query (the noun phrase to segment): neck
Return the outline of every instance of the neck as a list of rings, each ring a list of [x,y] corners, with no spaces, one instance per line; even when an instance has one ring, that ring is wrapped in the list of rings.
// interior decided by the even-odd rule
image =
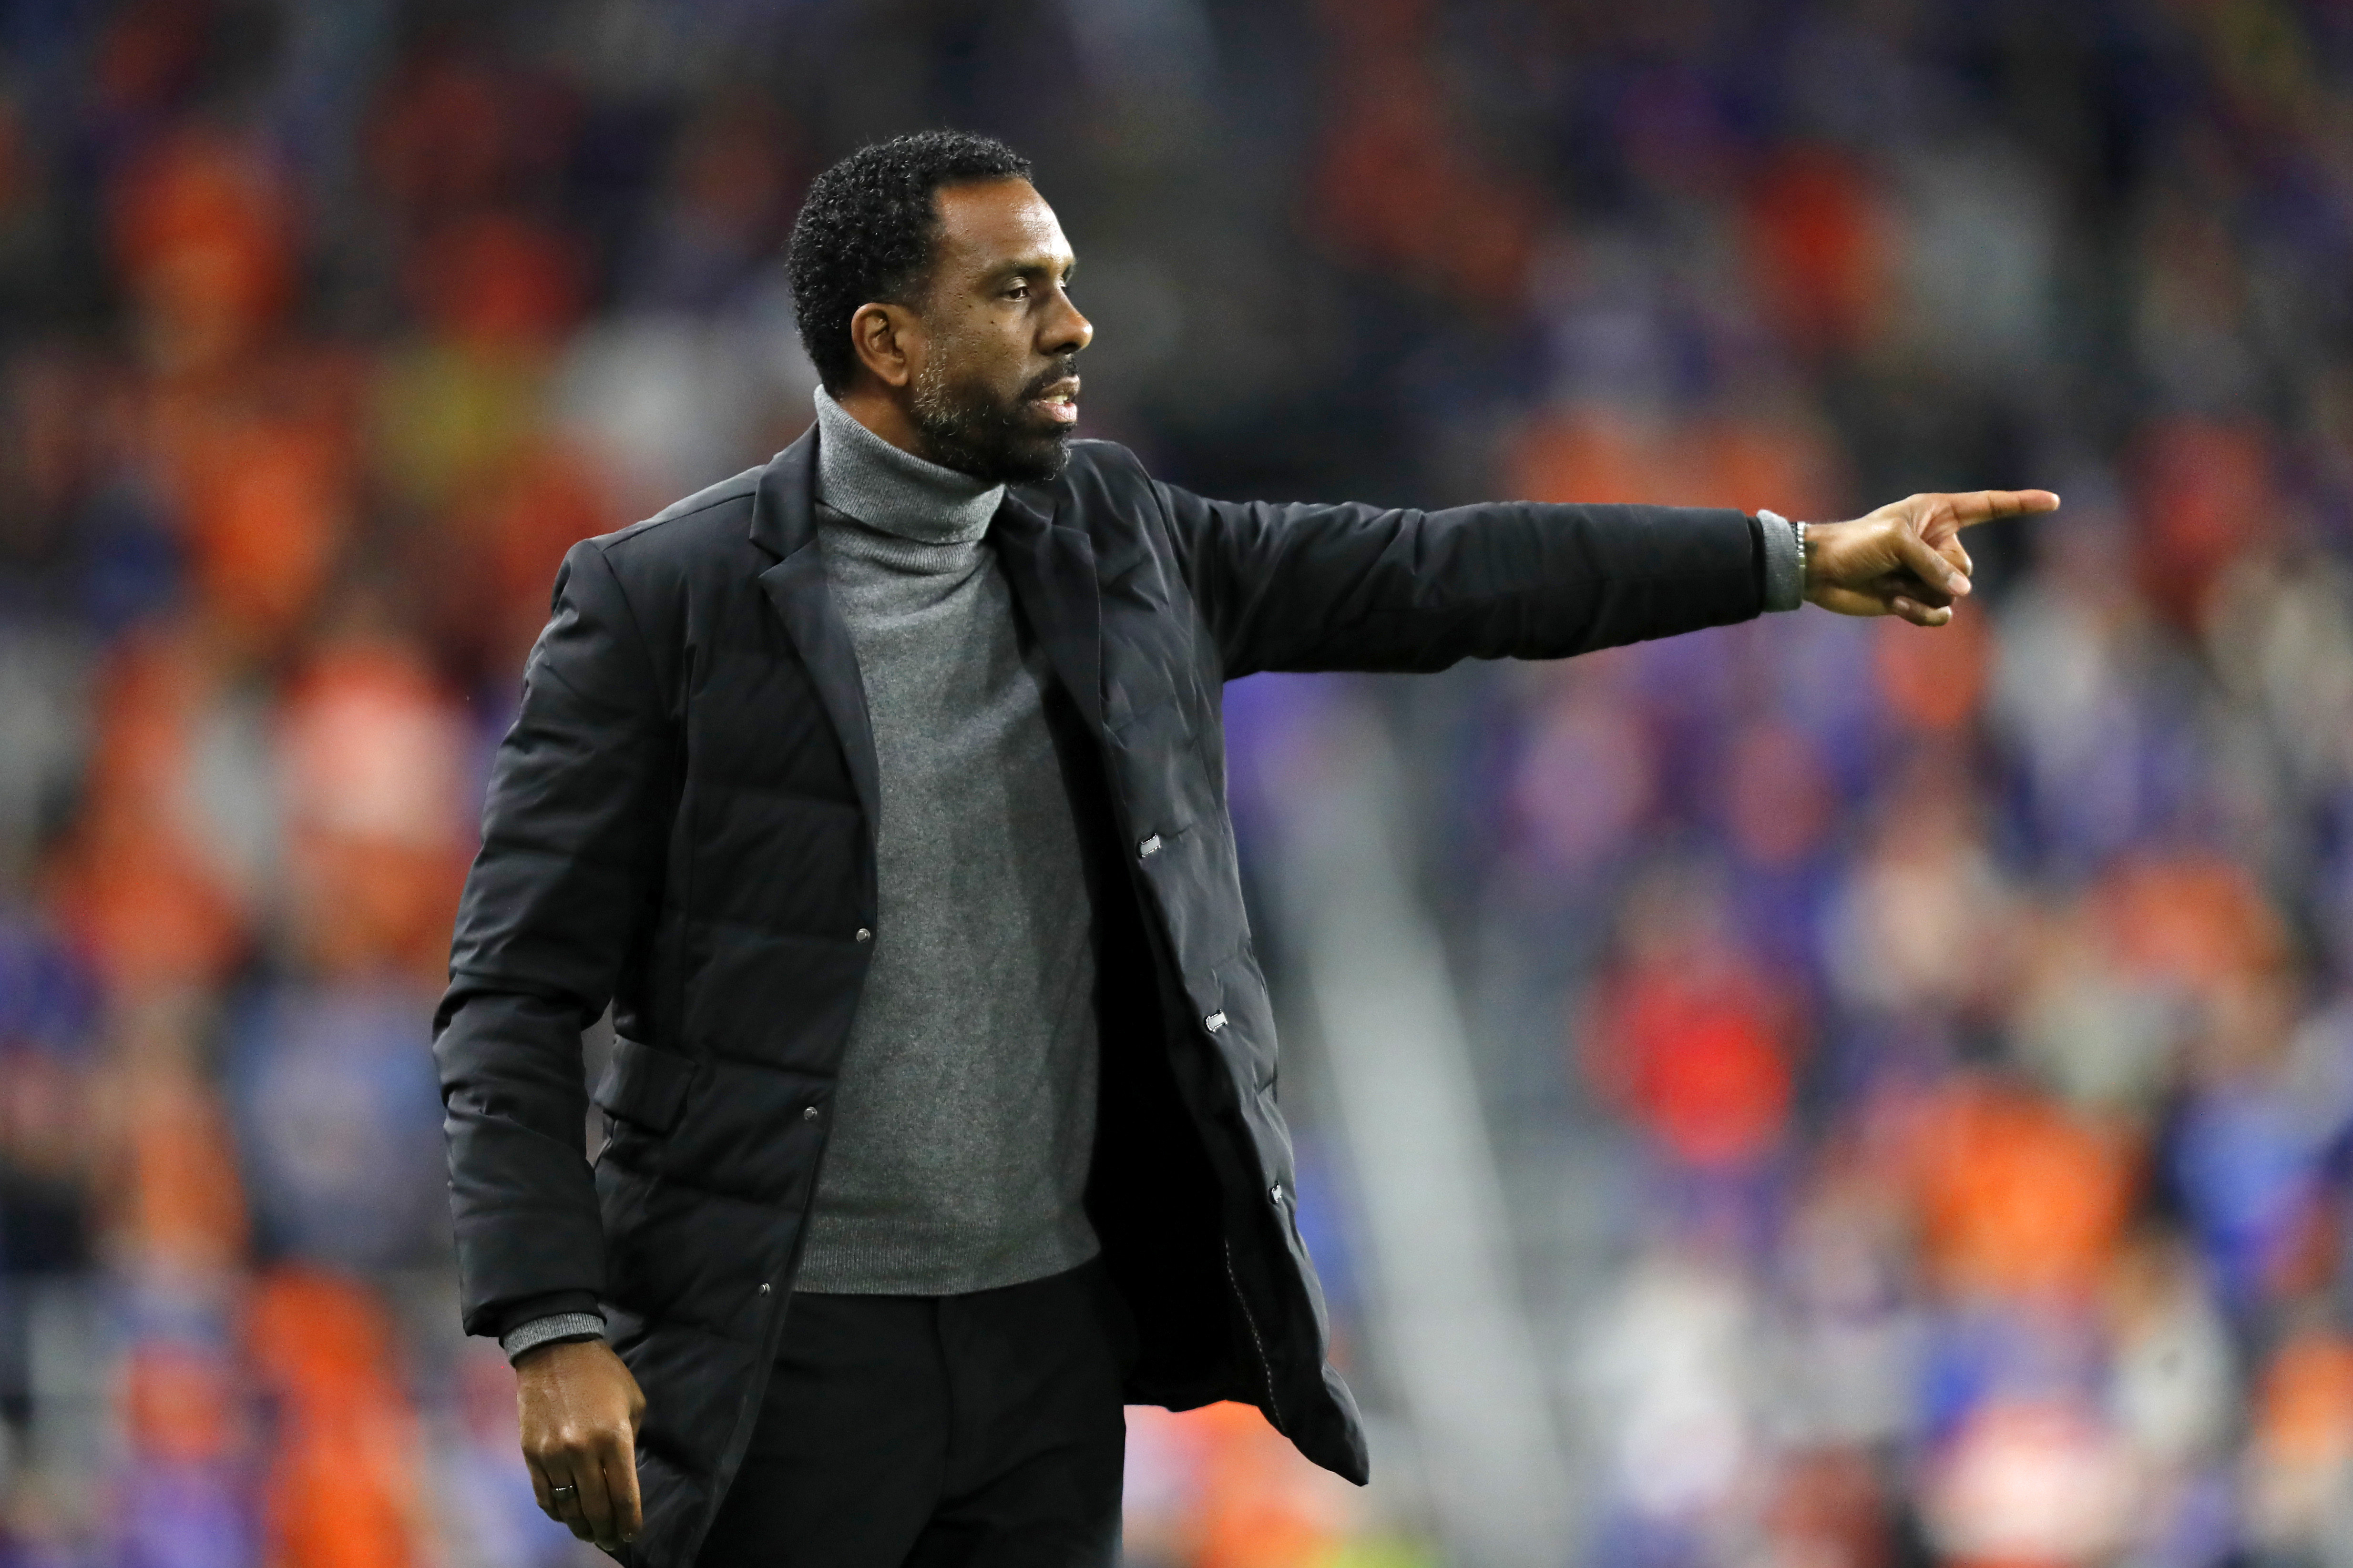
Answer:
[[[890,396],[870,380],[862,379],[834,400],[838,407],[871,433],[901,450],[920,458],[930,460],[920,433],[904,405]],[[819,389],[820,401],[832,395]]]
[[[983,536],[1002,499],[1005,489],[932,462],[874,430],[820,387],[815,394],[818,426],[816,499],[871,528],[916,541],[937,543],[969,542]]]

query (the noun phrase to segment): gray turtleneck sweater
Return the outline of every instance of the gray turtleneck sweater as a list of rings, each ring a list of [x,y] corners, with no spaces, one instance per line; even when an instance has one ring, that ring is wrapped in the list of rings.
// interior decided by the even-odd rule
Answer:
[[[1094,1134],[1097,1057],[1092,916],[1076,824],[1046,723],[1041,694],[1050,677],[1040,651],[1018,637],[1011,590],[985,536],[1004,492],[900,450],[869,431],[818,391],[818,526],[830,588],[851,630],[879,765],[878,907],[873,958],[836,1084],[832,1129],[798,1276],[799,1288],[817,1292],[942,1295],[1007,1286],[1065,1270],[1093,1256],[1097,1244],[1082,1205]]]

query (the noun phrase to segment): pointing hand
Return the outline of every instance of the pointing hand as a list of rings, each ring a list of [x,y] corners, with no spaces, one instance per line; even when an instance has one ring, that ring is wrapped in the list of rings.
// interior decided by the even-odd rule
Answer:
[[[1968,595],[1973,563],[1957,538],[1960,529],[1991,520],[2050,511],[2061,505],[2058,495],[2042,490],[1915,494],[1852,521],[1809,524],[1805,598],[1834,613],[1865,616],[1893,614],[1921,626],[1940,626],[1950,621],[1954,601]]]

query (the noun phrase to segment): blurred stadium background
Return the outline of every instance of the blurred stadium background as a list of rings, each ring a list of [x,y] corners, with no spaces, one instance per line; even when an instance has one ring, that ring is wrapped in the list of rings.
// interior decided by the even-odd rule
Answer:
[[[512,1450],[511,1373],[453,1324],[436,1097],[424,1038],[483,776],[563,547],[765,458],[807,424],[808,387],[774,258],[808,174],[863,139],[941,122],[998,132],[1029,152],[1083,258],[1077,296],[1097,322],[1084,425],[1205,492],[1432,503],[1493,495],[1720,503],[1830,518],[1918,489],[2038,484],[2067,496],[2060,519],[1978,531],[1980,596],[1941,635],[1806,614],[1553,667],[1468,668],[1421,681],[1261,677],[1229,691],[1234,795],[1287,1029],[1308,1239],[1327,1268],[1346,1365],[1376,1418],[1376,1483],[1361,1493],[1308,1469],[1248,1411],[1135,1415],[1127,1535],[1136,1568],[1903,1568],[2353,1563],[2353,10],[2340,0],[518,0],[492,6],[382,0],[5,0],[0,50],[0,1564],[496,1568],[580,1558],[533,1510]]]

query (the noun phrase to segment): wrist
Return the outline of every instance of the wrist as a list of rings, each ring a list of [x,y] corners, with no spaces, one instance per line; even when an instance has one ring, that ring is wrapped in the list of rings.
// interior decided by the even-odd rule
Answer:
[[[1768,510],[1760,509],[1754,514],[1759,544],[1758,582],[1761,594],[1760,610],[1767,614],[1799,609],[1805,601],[1804,542],[1806,524],[1794,522]]]
[[[1820,594],[1837,590],[1842,567],[1841,553],[1846,544],[1852,525],[1839,522],[1808,522],[1804,532],[1802,594],[1807,602],[1819,604]]]
[[[568,1359],[582,1347],[599,1342],[584,1339],[558,1339],[542,1342],[512,1353],[509,1360],[518,1373],[559,1363]]]
[[[549,1345],[600,1340],[606,1324],[601,1313],[591,1311],[569,1311],[548,1314],[520,1324],[501,1337],[501,1345],[512,1363],[520,1366],[524,1356]]]

